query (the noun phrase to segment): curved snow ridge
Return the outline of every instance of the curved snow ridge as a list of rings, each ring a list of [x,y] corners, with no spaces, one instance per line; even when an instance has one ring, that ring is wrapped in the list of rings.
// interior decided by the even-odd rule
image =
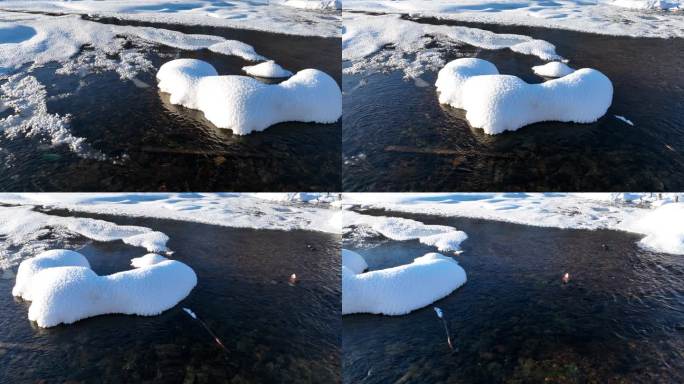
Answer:
[[[468,238],[466,233],[449,226],[435,225],[427,225],[418,221],[397,217],[373,216],[360,214],[355,212],[347,211],[342,211],[341,218],[344,227],[359,226],[364,226],[369,227],[374,231],[390,239],[400,241],[412,240],[416,239],[420,242],[429,246],[433,246],[443,252],[456,251],[460,250],[460,244]]]
[[[28,314],[29,320],[34,321],[41,327],[51,327],[62,323],[69,324],[85,318],[107,314],[133,314],[143,316],[157,315],[174,306],[188,295],[197,284],[197,278],[193,269],[181,262],[167,259],[159,255],[152,257],[144,256],[146,262],[135,269],[106,276],[99,276],[91,269],[85,257],[76,252],[64,250],[51,250],[24,261],[20,265],[13,294],[31,301]]]
[[[339,87],[333,78],[321,71],[314,69],[306,69],[298,72],[287,80],[278,84],[264,84],[250,77],[233,75],[218,76],[213,66],[201,60],[189,59],[178,59],[163,64],[157,74],[160,90],[171,94],[171,102],[202,111],[207,119],[220,128],[231,129],[235,135],[243,135],[256,131],[262,131],[276,123],[292,121],[326,123],[335,123],[342,115],[342,95]]]
[[[486,134],[497,134],[508,130],[513,131],[530,124],[545,121],[555,121],[581,123],[593,123],[605,114],[612,103],[613,91],[612,82],[602,73],[596,70],[587,68],[577,70],[566,76],[539,84],[529,84],[518,77],[509,75],[499,75],[494,66],[485,60],[468,58],[470,59],[456,59],[440,70],[436,84],[440,102],[466,111],[466,118],[473,127],[483,129]]]
[[[41,230],[48,228],[62,228],[90,239],[104,242],[120,240],[130,245],[144,248],[151,252],[158,252],[163,253],[169,251],[166,244],[170,238],[165,234],[146,227],[119,225],[107,221],[87,218],[68,217],[54,216],[34,211],[29,207],[0,207],[0,235],[5,236],[5,241],[14,244],[20,244],[33,236]]]
[[[342,255],[342,266],[347,267],[352,273],[357,274],[362,273],[368,269],[368,266],[364,258],[359,254],[350,250],[342,249],[341,253]]]
[[[554,78],[562,77],[570,74],[576,71],[563,62],[550,62],[543,65],[533,66],[532,69],[534,73],[540,76]]]
[[[508,48],[521,54],[534,55],[544,60],[564,60],[555,52],[555,46],[547,41],[534,39],[528,36],[513,34],[499,34],[481,29],[459,26],[425,24],[403,19],[398,15],[384,15],[376,16],[353,14],[345,14],[343,20],[344,28],[342,38],[342,59],[350,61],[352,65],[344,69],[346,73],[355,73],[370,69],[399,69],[404,71],[408,77],[414,78],[429,70],[436,71],[444,65],[443,48],[436,48],[433,46],[456,46],[467,44],[484,49],[493,50]],[[382,49],[388,46],[393,46],[391,50]]]
[[[450,294],[465,283],[467,279],[464,269],[452,258],[436,253],[430,253],[417,258],[410,264],[363,273],[355,273],[353,269],[343,263],[342,270],[342,314],[365,313],[391,315],[403,315],[431,304],[440,299]]]

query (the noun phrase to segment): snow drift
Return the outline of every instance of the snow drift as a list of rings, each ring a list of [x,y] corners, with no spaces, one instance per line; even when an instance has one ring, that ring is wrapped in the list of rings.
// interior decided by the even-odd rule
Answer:
[[[349,270],[355,274],[363,273],[368,267],[367,263],[363,257],[357,253],[346,249],[342,249],[342,265],[349,269]]]
[[[246,66],[242,68],[246,73],[252,76],[260,77],[265,78],[283,78],[292,76],[292,72],[284,69],[279,65],[272,60],[270,60],[251,66]]]
[[[643,234],[646,236],[638,242],[642,247],[659,252],[664,252],[674,254],[684,255],[684,215],[684,203],[669,203],[663,205],[636,218],[629,220],[622,224],[622,229],[632,232]]]
[[[568,75],[575,71],[573,69],[562,62],[549,62],[549,63],[542,65],[532,67],[535,74],[546,77],[550,77],[554,78],[561,77]]]
[[[197,279],[193,270],[184,263],[159,256],[144,256],[145,262],[138,268],[105,276],[99,276],[91,269],[84,257],[76,252],[63,250],[49,251],[22,262],[19,269],[23,274],[17,276],[17,284],[12,293],[25,299],[32,301],[28,314],[29,320],[34,321],[41,327],[51,327],[62,323],[69,324],[84,318],[106,314],[132,314],[144,316],[156,315],[174,306],[188,295],[197,283]]]
[[[466,272],[452,258],[436,253],[429,253],[421,257],[416,258],[411,264],[358,274],[346,265],[342,265],[342,314],[365,313],[392,315],[402,315],[426,306],[448,295],[466,282]]]
[[[334,123],[340,118],[342,111],[342,96],[341,91],[335,80],[323,72],[315,69],[307,69],[300,71],[284,82],[277,84],[264,84],[252,78],[243,76],[217,76],[211,65],[198,60],[182,59],[180,63],[175,60],[165,63],[157,74],[160,90],[171,94],[171,102],[204,112],[205,117],[218,127],[232,130],[234,134],[243,135],[255,131],[261,131],[277,123],[289,121],[328,123]]]
[[[490,67],[478,59],[457,59],[440,70],[436,84],[440,100],[453,107],[466,110],[466,118],[473,127],[482,128],[488,134],[497,134],[508,130],[513,131],[530,124],[545,121],[554,121],[584,123],[594,122],[604,115],[612,103],[613,89],[611,81],[603,74],[597,70],[584,68],[558,79],[550,80],[540,84],[529,84],[515,76],[494,74],[470,75],[476,73],[491,71]],[[460,60],[470,60],[461,65]]]

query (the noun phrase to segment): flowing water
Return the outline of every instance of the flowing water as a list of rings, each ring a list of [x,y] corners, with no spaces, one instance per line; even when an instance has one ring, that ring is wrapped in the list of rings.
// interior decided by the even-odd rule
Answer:
[[[0,282],[0,382],[7,383],[92,383],[159,382],[163,383],[272,382],[340,382],[340,296],[339,237],[315,232],[238,229],[176,221],[89,215],[78,215],[103,219],[121,224],[143,225],[170,235],[169,247],[175,251],[173,257],[190,265],[198,275],[198,284],[188,297],[176,306],[158,316],[104,315],[46,329],[39,328],[27,320],[28,303],[12,297],[13,278],[6,276]],[[97,274],[107,274],[129,269],[130,258],[141,256],[146,251],[117,242],[104,243],[81,240],[79,245],[72,239],[68,244],[85,254]],[[218,347],[209,334],[183,311],[182,307],[189,307],[211,328],[227,348],[227,352]],[[295,272],[300,280],[298,284],[290,285],[287,278]]]
[[[254,64],[237,57],[220,55],[207,50],[189,51],[159,46],[144,46],[145,57],[152,62],[154,69],[138,74],[135,81],[121,80],[115,72],[63,75],[54,74],[61,64],[52,63],[34,71],[33,75],[46,87],[48,113],[71,114],[69,129],[75,136],[84,137],[91,148],[107,156],[107,161],[79,157],[64,146],[52,147],[41,144],[41,137],[31,138],[0,139],[5,157],[12,156],[0,169],[0,189],[8,191],[24,190],[41,191],[193,191],[216,190],[247,191],[289,191],[296,190],[327,191],[340,190],[341,122],[326,124],[290,122],[277,124],[264,131],[242,136],[232,135],[231,131],[217,128],[203,117],[201,112],[170,104],[167,95],[157,91],[155,73],[164,62],[177,58],[195,58],[210,62],[221,75],[235,74],[244,75],[241,67]],[[307,68],[315,68],[325,72],[341,83],[340,38],[302,37],[226,28],[125,22],[112,19],[98,19],[99,22],[163,28],[190,34],[208,34],[241,41],[253,46],[257,53],[274,60],[285,68],[294,72]]]
[[[424,73],[421,82],[405,81],[401,72],[345,76],[343,80],[343,158],[343,189],[358,191],[476,191],[483,190],[550,191],[675,190],[684,188],[684,89],[680,71],[684,64],[684,39],[662,39],[607,36],[569,31],[517,26],[500,26],[427,19],[411,19],[418,22],[476,27],[499,33],[517,33],[548,41],[557,46],[557,53],[568,59],[574,68],[595,68],[606,74],[613,82],[615,92],[612,105],[605,116],[594,124],[576,124],[553,122],[537,123],[513,132],[490,136],[470,127],[463,111],[439,104],[435,88],[436,72]],[[544,63],[536,57],[517,54],[509,50],[483,50],[468,45],[446,52],[446,62],[462,57],[476,57],[494,62],[501,73],[517,75],[531,84],[544,81],[532,72],[531,67]],[[634,127],[616,119],[614,115],[621,115],[634,122]]]
[[[454,257],[467,272],[467,284],[433,305],[443,308],[457,352],[451,352],[447,346],[444,329],[430,305],[404,316],[345,315],[342,322],[343,383],[544,383],[671,383],[684,381],[684,262],[680,256],[650,252],[637,247],[639,236],[608,230],[591,231],[544,228],[464,218],[447,218],[399,214],[429,224],[451,225],[466,232],[469,238],[462,244],[463,253]],[[372,270],[404,264],[434,249],[413,241],[400,242],[379,238],[364,240],[344,238],[344,245],[362,254]],[[566,285],[560,280],[566,271],[571,275]]]

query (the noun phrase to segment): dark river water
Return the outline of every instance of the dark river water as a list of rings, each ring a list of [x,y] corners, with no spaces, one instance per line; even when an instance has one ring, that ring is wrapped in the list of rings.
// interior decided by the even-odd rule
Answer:
[[[545,40],[557,46],[557,53],[568,59],[574,68],[590,67],[600,70],[612,80],[615,92],[612,105],[605,116],[594,124],[576,124],[553,122],[537,123],[513,132],[490,136],[470,127],[463,111],[439,104],[435,88],[436,73],[429,72],[421,76],[430,86],[418,88],[413,81],[404,81],[401,73],[344,76],[343,82],[343,189],[358,191],[477,191],[481,190],[556,191],[677,190],[684,188],[684,83],[680,72],[684,64],[684,39],[665,39],[618,37],[532,27],[491,25],[423,19],[419,22],[470,26],[500,33],[517,33]],[[461,57],[476,57],[494,62],[501,73],[516,75],[530,83],[543,82],[530,68],[543,63],[538,57],[517,54],[509,50],[484,50],[469,46],[447,50],[445,56],[446,62]],[[635,123],[634,127],[616,119],[613,115],[623,115]]]
[[[40,138],[8,140],[0,137],[0,146],[15,157],[11,167],[0,170],[0,190],[63,191],[199,191],[220,190],[243,191],[332,191],[340,189],[341,121],[334,124],[300,123],[294,122],[277,124],[264,131],[236,137],[228,130],[217,128],[203,117],[203,113],[168,103],[168,95],[158,92],[155,76],[157,69],[164,63],[175,58],[197,58],[211,63],[221,75],[243,74],[241,67],[252,64],[237,57],[221,55],[208,50],[188,51],[161,46],[145,47],[146,57],[153,62],[154,70],[139,74],[136,78],[150,86],[141,88],[111,72],[89,74],[83,78],[77,75],[54,75],[59,65],[53,62],[33,73],[46,88],[49,97],[69,92],[70,97],[48,99],[48,113],[71,114],[70,131],[76,136],[84,137],[92,148],[108,156],[108,160],[83,159],[63,146],[52,148],[40,144]],[[293,72],[313,67],[325,72],[341,83],[341,42],[339,38],[304,37],[226,28],[139,23],[125,21],[126,25],[151,26],[175,30],[185,33],[216,35],[239,40],[253,46],[258,53],[272,59]],[[101,22],[124,24],[114,19],[105,19]]]
[[[101,218],[117,223],[147,226],[170,235],[169,247],[175,251],[174,258],[189,264],[198,275],[198,284],[188,297],[176,306],[158,316],[146,317],[119,315],[105,315],[47,329],[38,328],[26,319],[29,303],[13,298],[10,292],[15,279],[0,279],[0,383],[127,383],[132,382],[199,383],[299,382],[332,383],[341,381],[340,352],[340,244],[338,236],[306,231],[278,231],[239,229],[165,220],[79,215]],[[144,249],[127,246],[121,242],[101,243],[81,239],[82,251],[99,275],[129,269],[130,258],[145,254]],[[224,352],[201,326],[182,311],[181,307],[191,308],[225,344],[229,352]],[[297,285],[290,285],[287,278],[295,272],[301,280]]]
[[[648,252],[636,246],[639,236],[615,231],[561,230],[462,218],[446,218],[400,214],[426,223],[452,225],[468,234],[469,238],[462,245],[463,253],[455,257],[467,273],[468,283],[434,305],[443,308],[457,352],[450,352],[446,342],[443,327],[430,306],[404,316],[344,315],[342,336],[344,383],[351,383],[614,383],[675,383],[684,381],[684,261],[680,256]],[[434,250],[415,241],[400,242],[373,238],[363,244],[343,238],[344,247],[354,249],[365,257],[371,270],[409,263],[414,258]],[[560,279],[566,271],[570,274],[569,284],[563,284]]]

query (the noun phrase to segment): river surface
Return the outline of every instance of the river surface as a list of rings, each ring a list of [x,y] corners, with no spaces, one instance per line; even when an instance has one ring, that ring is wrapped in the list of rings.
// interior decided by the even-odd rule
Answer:
[[[46,329],[39,328],[27,320],[28,303],[11,296],[14,278],[0,278],[0,383],[110,383],[147,382],[174,383],[321,382],[332,383],[341,381],[340,354],[340,284],[339,237],[316,232],[237,229],[177,221],[78,214],[83,217],[93,217],[121,224],[146,226],[170,235],[169,247],[176,252],[173,257],[191,266],[198,275],[198,284],[187,298],[176,306],[158,316],[104,315]],[[120,241],[103,243],[71,238],[67,245],[85,255],[96,273],[101,275],[129,269],[130,258],[146,253],[144,249],[126,245]],[[191,308],[213,331],[227,348],[227,352],[218,347],[209,334],[183,311],[182,307]],[[290,285],[287,278],[295,272],[301,280],[298,284]]]
[[[594,124],[579,124],[548,122],[533,124],[517,131],[491,136],[469,126],[464,111],[439,104],[434,84],[437,75],[434,71],[423,74],[420,82],[405,81],[401,72],[343,76],[343,189],[357,191],[567,191],[678,190],[684,188],[684,83],[679,70],[684,66],[684,39],[662,39],[607,36],[553,29],[468,23],[430,19],[410,19],[423,23],[470,26],[500,33],[515,33],[545,40],[555,45],[557,53],[568,59],[574,68],[596,68],[612,79],[615,92],[612,105],[605,116]],[[515,53],[510,50],[485,50],[466,45],[448,50],[445,54],[445,62],[462,57],[476,57],[494,62],[501,73],[515,75],[530,83],[539,83],[545,80],[532,72],[531,67],[544,63],[539,58]],[[631,126],[617,119],[615,115],[624,116],[633,122]]]
[[[135,81],[123,80],[113,71],[86,74],[60,75],[54,72],[62,65],[51,62],[31,73],[46,87],[48,113],[70,116],[69,130],[73,135],[84,138],[91,149],[105,156],[106,160],[80,157],[65,146],[50,147],[42,143],[42,137],[8,139],[0,136],[0,153],[11,160],[0,166],[0,191],[200,191],[219,190],[242,191],[334,191],[340,189],[341,123],[327,124],[289,122],[277,124],[264,131],[242,136],[232,135],[230,130],[216,128],[201,112],[170,104],[167,95],[158,91],[155,77],[157,69],[165,62],[178,58],[192,58],[204,60],[212,64],[220,75],[243,75],[242,66],[254,64],[237,57],[221,55],[207,50],[189,51],[154,45],[141,47],[132,42],[129,48],[142,49],[155,68],[138,74]],[[273,60],[293,72],[314,67],[325,72],[341,83],[340,38],[304,37],[225,28],[144,23],[111,19],[96,19],[100,22],[171,29],[188,34],[210,34],[238,40],[253,46],[256,52]],[[12,111],[4,111],[0,119]],[[260,79],[265,82],[280,82],[272,80]]]
[[[343,366],[345,383],[606,383],[672,383],[684,381],[684,262],[680,256],[650,252],[637,247],[639,236],[615,231],[562,230],[464,218],[449,218],[380,212],[385,215],[408,217],[429,224],[451,225],[468,234],[460,255],[454,256],[467,273],[467,283],[445,298],[433,303],[444,311],[457,352],[450,351],[446,343],[444,329],[430,306],[404,316],[350,315],[343,316]],[[380,238],[360,239],[344,238],[343,245],[362,254],[372,270],[404,264],[434,249],[413,241],[398,242]],[[566,271],[570,274],[570,282],[563,285],[561,278]]]

